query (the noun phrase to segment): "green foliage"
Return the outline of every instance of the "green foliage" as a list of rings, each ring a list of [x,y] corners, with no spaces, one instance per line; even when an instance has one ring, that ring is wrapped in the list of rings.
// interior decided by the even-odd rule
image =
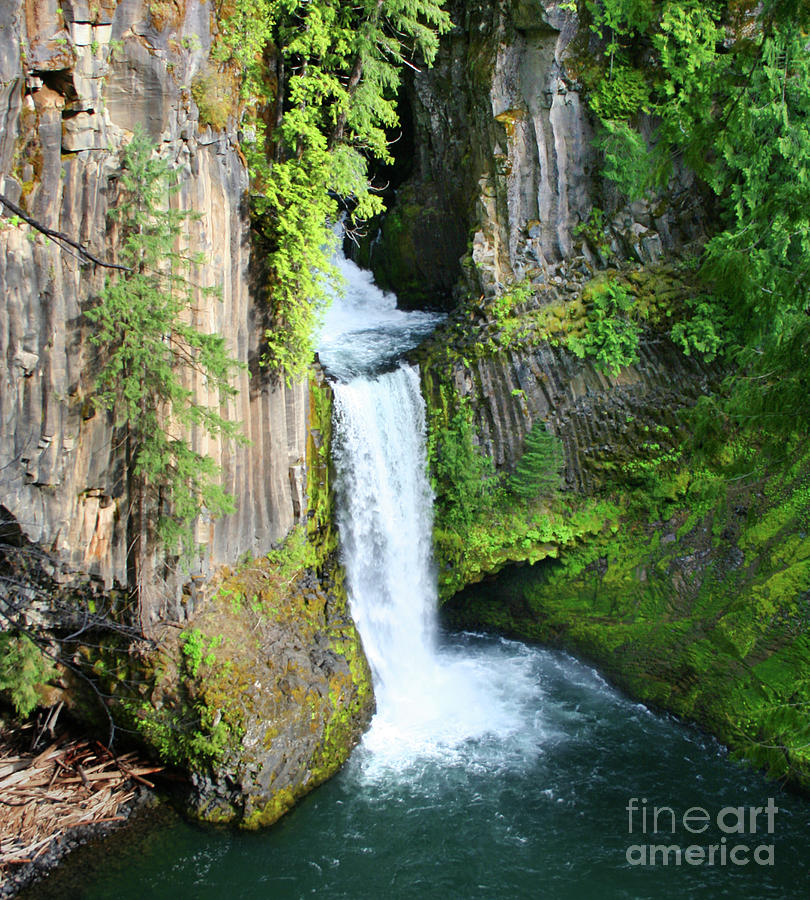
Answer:
[[[204,771],[212,764],[221,759],[235,738],[225,719],[216,717],[218,710],[212,709],[202,701],[192,702],[184,697],[186,701],[181,710],[165,708],[156,709],[148,703],[129,700],[122,701],[122,709],[130,718],[137,731],[149,745],[156,750],[161,760],[172,765],[180,766],[191,772]]]
[[[274,573],[286,586],[293,581],[302,575],[305,570],[316,568],[321,561],[317,547],[309,539],[306,529],[302,527],[297,527],[292,530],[281,547],[271,551],[267,555],[268,561],[272,568]]]
[[[736,418],[756,416],[769,427],[790,426],[797,414],[807,422],[810,412],[806,402],[810,381],[805,361],[810,340],[807,293],[810,258],[810,58],[805,26],[810,14],[803,0],[771,0],[744,14],[733,3],[674,0],[655,6],[653,17],[634,2],[619,0],[611,3],[588,3],[594,31],[607,42],[606,54],[621,58],[591,86],[590,104],[600,119],[598,144],[605,156],[604,172],[631,200],[667,183],[674,157],[680,156],[717,198],[715,228],[705,248],[699,271],[704,287],[699,299],[688,305],[692,315],[674,326],[672,337],[686,352],[699,351],[710,359],[721,352],[745,374],[728,384],[726,410]],[[648,107],[658,123],[650,147],[630,123],[632,104],[623,102],[633,92],[617,83],[628,79],[627,60],[644,58]],[[635,82],[637,97],[646,89]]]
[[[612,78],[602,78],[596,88],[589,96],[589,103],[594,112],[603,120],[626,119],[648,110],[650,97],[649,87],[644,72],[626,65],[615,66]]]
[[[0,692],[7,693],[18,715],[25,719],[40,703],[39,689],[55,676],[55,669],[51,661],[44,655],[39,647],[27,635],[5,632],[0,634]]]
[[[493,471],[492,462],[474,445],[472,417],[468,405],[459,403],[442,427],[431,427],[428,443],[428,462],[433,486],[437,493],[435,502],[437,521],[437,527],[456,529],[469,526],[488,491],[492,486]]]
[[[475,509],[468,523],[455,529],[445,528],[437,521],[434,535],[436,557],[438,565],[440,598],[444,601],[469,584],[498,571],[507,564],[524,562],[534,564],[542,560],[557,557],[563,548],[571,548],[606,529],[614,528],[618,509],[613,503],[593,499],[572,501],[563,497],[553,496],[540,501],[519,499],[510,491],[493,486]]]
[[[591,247],[605,257],[610,253],[610,245],[605,234],[606,224],[604,210],[594,206],[589,213],[586,220],[574,227],[574,235],[583,236]]]
[[[190,436],[196,427],[211,435],[238,436],[237,425],[220,415],[219,402],[235,393],[229,379],[238,365],[228,354],[223,337],[200,331],[193,323],[194,309],[200,298],[214,299],[216,291],[193,286],[194,268],[199,261],[180,248],[189,213],[165,207],[173,190],[170,162],[153,155],[153,145],[139,129],[123,152],[119,197],[110,215],[118,229],[119,262],[130,270],[109,277],[97,303],[85,312],[94,327],[90,340],[100,350],[101,368],[96,381],[96,404],[113,412],[115,425],[125,430],[128,472],[136,484],[135,510],[141,529],[156,518],[156,535],[170,551],[194,552],[193,521],[202,513],[214,517],[234,511],[233,498],[222,491],[215,462],[193,448]],[[199,402],[191,385],[196,381],[205,385],[212,404]]]
[[[229,116],[233,113],[234,103],[234,83],[232,78],[223,73],[214,71],[196,76],[191,82],[191,95],[199,110],[199,117],[201,124],[209,124],[216,130],[222,130],[226,127]]]
[[[628,39],[645,30],[654,18],[654,9],[652,0],[585,0],[585,6],[591,16],[590,28],[601,40],[605,41],[605,53],[610,59],[610,77],[614,74],[613,64],[616,53],[622,50]]]
[[[642,135],[625,121],[619,120],[605,120],[601,124],[595,144],[604,154],[603,175],[617,185],[623,193],[633,200],[641,198],[654,185],[660,183],[662,167],[651,164],[658,157],[651,157],[649,149]]]
[[[673,0],[660,7],[634,0],[615,0],[609,4],[587,4],[593,15],[592,30],[607,42],[605,53],[611,57],[610,71],[597,80],[590,93],[589,102],[600,122],[596,145],[606,154],[605,175],[633,200],[639,198],[651,188],[665,185],[671,171],[673,148],[698,169],[705,167],[705,134],[715,122],[714,94],[717,86],[733,78],[727,58],[717,51],[725,35],[719,21],[719,6],[690,0]],[[650,112],[657,116],[660,124],[651,147],[627,121],[639,111]],[[631,67],[624,61],[614,66],[613,59],[616,52],[642,54],[642,42],[648,35],[655,52],[654,61],[643,69]],[[701,141],[693,140],[700,131]]]
[[[639,326],[626,315],[633,305],[633,299],[625,287],[609,279],[602,279],[592,284],[585,292],[592,305],[588,315],[588,327],[584,336],[568,335],[568,346],[579,357],[594,356],[596,367],[601,371],[617,375],[622,368],[638,361]]]
[[[766,421],[785,415],[784,423],[793,427],[795,414],[807,421],[810,374],[806,363],[810,337],[810,325],[807,286],[810,275],[810,52],[805,35],[797,24],[786,24],[779,32],[763,39],[753,72],[742,94],[730,100],[727,112],[728,126],[716,140],[719,156],[711,184],[724,198],[728,213],[727,226],[707,243],[702,275],[712,285],[720,316],[726,313],[736,332],[739,361],[754,378],[736,381],[731,406],[736,415],[761,414]]]
[[[562,441],[546,428],[544,423],[536,422],[526,436],[524,452],[517,464],[515,472],[509,482],[509,487],[512,492],[527,500],[535,498],[539,495],[552,493],[559,488],[562,470],[565,461]]]
[[[571,546],[611,525],[618,512],[613,504],[592,499],[574,504],[550,489],[558,486],[562,455],[558,440],[544,439],[542,425],[535,428],[525,460],[527,493],[517,493],[511,489],[510,479],[497,476],[491,460],[483,456],[474,444],[472,418],[468,407],[446,383],[433,390],[433,377],[423,368],[424,389],[428,410],[428,459],[432,485],[436,493],[434,539],[441,599],[445,600],[468,584],[497,571],[510,562],[535,562],[558,554],[561,547]]]
[[[672,339],[688,357],[694,352],[700,353],[707,362],[714,361],[723,346],[722,323],[716,302],[713,298],[699,297],[692,301],[687,301],[687,305],[691,307],[692,313],[690,317],[674,325],[671,331]]]
[[[330,184],[329,153],[322,148],[303,153],[301,157],[275,163],[265,184],[263,197],[254,196],[253,204],[259,227],[268,239],[268,288],[267,299],[271,309],[272,325],[267,329],[264,362],[289,380],[301,376],[311,363],[313,337],[327,302],[327,285],[335,282],[336,272],[330,260],[335,244],[334,237],[323,228],[328,219],[337,217],[337,204],[329,195]]]
[[[683,147],[682,136],[710,126],[715,115],[713,96],[721,80],[729,77],[726,59],[717,52],[726,34],[719,23],[720,12],[717,3],[706,3],[695,0],[679,0],[664,5],[658,30],[652,40],[663,76],[656,85],[659,98],[655,111],[662,117],[662,138],[666,144],[674,143]],[[705,161],[688,152],[688,162],[698,167],[705,165]]]
[[[368,159],[390,160],[388,133],[398,125],[396,102],[403,67],[421,59],[430,66],[438,48],[438,36],[451,26],[441,0],[362,0],[352,5],[333,0],[237,0],[220,12],[220,31],[213,57],[223,66],[232,66],[241,73],[241,94],[245,108],[244,133],[253,135],[244,145],[252,176],[252,208],[263,239],[272,324],[267,332],[266,364],[289,379],[299,376],[310,363],[313,335],[336,273],[330,263],[332,247],[324,235],[326,224],[338,218],[338,197],[350,201],[356,221],[375,215],[382,211],[382,199],[373,192],[368,177]],[[272,56],[274,72],[267,66]]]
[[[526,279],[522,282],[514,284],[497,296],[492,302],[492,313],[497,326],[503,326],[514,311],[516,307],[528,302],[532,298],[533,290],[530,280]]]
[[[640,485],[649,493],[651,507],[660,510],[661,504],[674,500],[684,487],[679,478],[672,473],[683,460],[683,451],[679,446],[672,446],[670,439],[670,429],[665,425],[642,426],[644,434],[643,439],[634,448],[633,457],[621,466],[622,477],[631,485]]]
[[[181,633],[181,649],[189,675],[193,678],[197,676],[200,667],[203,663],[210,666],[215,662],[216,658],[213,651],[222,644],[223,636],[219,635],[208,640],[198,627]]]
[[[622,518],[613,528],[596,531],[544,565],[515,567],[499,578],[494,591],[487,585],[464,594],[463,603],[450,604],[449,621],[464,628],[497,628],[520,637],[558,644],[594,659],[631,694],[698,721],[755,763],[806,787],[810,784],[810,685],[805,668],[809,646],[806,625],[810,607],[810,544],[805,525],[810,484],[807,453],[800,446],[781,469],[767,474],[756,466],[750,483],[727,477],[740,458],[758,454],[748,439],[733,438],[707,469],[693,464],[672,471],[668,479],[673,501],[665,506],[646,486],[623,500]]]

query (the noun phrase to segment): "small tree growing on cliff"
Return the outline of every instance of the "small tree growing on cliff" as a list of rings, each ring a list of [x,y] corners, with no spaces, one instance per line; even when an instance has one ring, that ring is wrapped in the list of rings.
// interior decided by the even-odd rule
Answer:
[[[238,426],[219,413],[220,400],[235,393],[229,379],[239,364],[228,355],[222,335],[199,332],[191,322],[195,295],[211,298],[215,290],[195,287],[189,279],[192,267],[201,261],[178,250],[185,224],[193,218],[188,212],[164,208],[173,191],[171,164],[155,155],[153,145],[140,129],[123,151],[119,196],[110,216],[118,228],[118,259],[128,270],[109,277],[96,305],[85,313],[96,329],[90,340],[100,349],[102,366],[96,381],[96,404],[113,412],[115,425],[124,432],[129,507],[126,511],[131,576],[138,593],[142,627],[147,584],[151,581],[149,554],[157,541],[169,551],[190,555],[194,548],[193,522],[203,511],[213,518],[234,511],[234,502],[219,483],[219,470],[214,461],[193,448],[189,436],[196,427],[211,435],[238,437]],[[214,400],[212,406],[201,402],[188,383],[196,376]]]
[[[526,500],[531,500],[543,494],[551,494],[560,487],[561,475],[565,461],[562,441],[547,429],[544,423],[536,422],[526,436],[524,453],[517,464],[515,472],[508,483],[511,491]]]

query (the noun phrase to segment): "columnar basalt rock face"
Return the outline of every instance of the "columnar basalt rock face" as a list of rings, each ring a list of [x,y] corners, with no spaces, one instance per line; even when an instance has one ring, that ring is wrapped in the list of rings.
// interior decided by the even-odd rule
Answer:
[[[600,54],[598,46],[588,46],[575,14],[556,0],[504,0],[493,2],[450,3],[456,29],[444,42],[434,67],[416,74],[409,88],[417,151],[413,174],[401,188],[371,258],[379,281],[397,290],[403,302],[410,305],[449,303],[454,284],[472,296],[497,294],[510,283],[527,277],[541,286],[562,275],[576,256],[600,265],[598,255],[576,231],[596,206],[604,210],[613,252],[646,263],[701,233],[701,221],[688,173],[677,172],[665,203],[644,201],[628,205],[600,175],[600,157],[594,146],[594,123],[576,76],[576,53]]]
[[[499,469],[511,470],[523,454],[526,435],[534,422],[544,422],[562,439],[565,450],[565,481],[568,488],[587,494],[602,486],[606,476],[622,471],[622,467],[636,459],[645,442],[654,439],[663,447],[675,440],[682,425],[678,417],[679,410],[693,405],[718,376],[693,358],[684,357],[665,337],[650,335],[640,342],[638,363],[624,368],[616,376],[599,371],[589,359],[582,360],[565,350],[547,343],[527,351],[505,353],[478,360],[469,367],[456,365],[452,379],[459,396],[470,398],[475,417],[475,431],[482,450]]]
[[[265,551],[305,515],[304,472],[308,395],[305,383],[288,388],[270,382],[257,363],[262,316],[251,295],[249,226],[244,202],[248,175],[232,134],[201,127],[188,85],[206,67],[211,42],[209,5],[194,0],[171,7],[170,15],[158,17],[140,0],[86,4],[78,0],[0,0],[0,191],[44,225],[81,241],[102,259],[115,256],[106,212],[115,201],[120,148],[140,123],[177,168],[181,189],[170,202],[199,216],[190,229],[190,250],[201,252],[205,261],[193,275],[201,285],[219,288],[222,300],[203,299],[194,309],[195,325],[226,335],[231,353],[247,365],[235,380],[240,394],[228,403],[228,416],[241,422],[251,446],[225,445],[215,438],[196,436],[195,447],[221,463],[225,487],[237,497],[238,513],[213,523],[200,523],[197,536],[205,550],[189,572],[171,569],[147,617],[151,621],[184,618],[181,587],[193,575],[249,552]],[[110,417],[93,405],[94,351],[83,312],[103,285],[106,273],[26,227],[15,227],[3,218],[0,230],[0,288],[5,300],[0,316],[0,498],[30,539],[108,584],[126,582],[125,488],[122,454]],[[192,386],[205,398],[203,384]]]

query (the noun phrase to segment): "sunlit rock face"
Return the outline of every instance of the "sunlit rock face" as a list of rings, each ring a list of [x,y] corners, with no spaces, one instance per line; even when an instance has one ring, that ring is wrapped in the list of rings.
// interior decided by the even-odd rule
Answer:
[[[528,277],[536,284],[546,284],[558,277],[565,279],[571,264],[600,265],[600,259],[577,230],[595,207],[605,212],[612,252],[647,263],[701,234],[702,218],[688,172],[677,171],[666,198],[627,204],[601,176],[599,156],[593,145],[594,123],[578,76],[584,58],[601,53],[571,11],[546,0],[451,2],[455,29],[443,42],[434,68],[421,70],[408,85],[409,120],[413,121],[415,155],[412,174],[400,188],[371,253],[374,271],[386,287],[396,287],[402,305],[452,305],[454,293],[491,296],[501,292],[510,282]],[[643,130],[650,135],[653,123],[643,122]]]
[[[198,327],[226,335],[231,353],[248,366],[235,379],[240,394],[228,402],[228,416],[241,422],[250,446],[227,445],[214,438],[198,435],[194,448],[211,455],[222,467],[224,486],[237,497],[238,512],[215,523],[198,522],[197,539],[204,549],[188,573],[154,559],[155,588],[146,613],[146,623],[185,618],[195,594],[181,591],[190,578],[246,553],[266,550],[306,514],[303,483],[308,395],[305,383],[288,387],[271,383],[257,365],[263,318],[251,292],[250,245],[245,202],[248,177],[232,131],[202,127],[188,87],[206,68],[211,42],[209,5],[192,0],[173,9],[170,17],[155,17],[140,0],[94,4],[74,2],[2,0],[3,37],[0,43],[0,191],[45,226],[68,235],[105,260],[115,255],[107,211],[115,203],[119,150],[139,123],[178,169],[181,190],[171,202],[200,216],[190,229],[190,250],[201,253],[206,262],[194,274],[199,285],[218,287],[221,299],[201,296],[194,313]],[[104,283],[106,273],[26,228],[0,228],[0,289],[5,301],[0,312],[0,488],[1,500],[29,538],[54,551],[66,563],[104,581],[126,583],[125,487],[122,449],[107,415],[93,407],[94,352],[83,312]],[[190,385],[205,399],[202,381]]]

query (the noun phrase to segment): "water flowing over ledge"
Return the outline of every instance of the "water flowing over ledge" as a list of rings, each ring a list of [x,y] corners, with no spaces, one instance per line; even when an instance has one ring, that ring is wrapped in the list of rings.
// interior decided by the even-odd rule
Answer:
[[[368,777],[394,769],[404,770],[429,758],[459,762],[486,736],[503,739],[522,730],[524,701],[537,695],[537,683],[525,653],[504,654],[504,645],[469,653],[457,645],[440,648],[437,618],[437,590],[432,555],[433,498],[426,472],[425,413],[417,369],[398,360],[441,320],[441,315],[398,311],[394,297],[377,289],[369,275],[341,256],[337,262],[347,284],[327,314],[319,352],[324,367],[336,380],[334,386],[334,460],[337,472],[338,523],[351,607],[373,671],[378,711],[362,744],[363,768]]]

